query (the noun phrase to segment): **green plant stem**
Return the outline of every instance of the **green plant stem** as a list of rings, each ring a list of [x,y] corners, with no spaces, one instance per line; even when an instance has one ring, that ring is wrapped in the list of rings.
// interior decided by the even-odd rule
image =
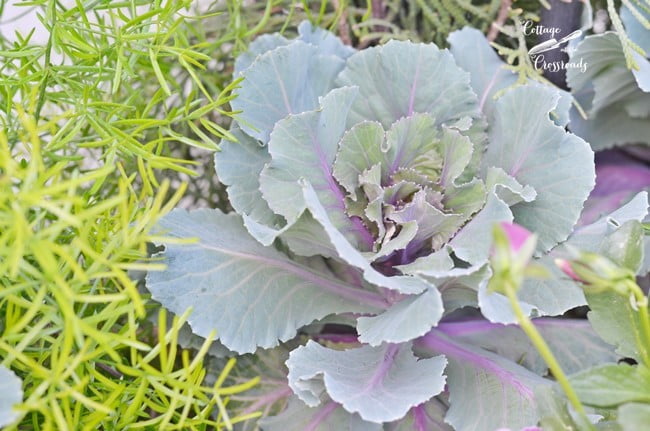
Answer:
[[[642,335],[642,339],[640,349],[644,364],[648,367],[650,367],[650,317],[648,313],[648,299],[636,282],[632,281],[630,284],[630,289],[634,297],[638,311]]]
[[[45,50],[45,55],[43,75],[40,83],[38,99],[36,110],[34,116],[36,124],[38,124],[40,118],[40,114],[45,102],[46,97],[45,96],[48,85],[47,84],[50,77],[51,59],[51,55],[56,24],[56,4],[54,0],[50,0],[47,10],[50,14],[49,18],[50,22],[49,35]]]
[[[504,290],[520,326],[544,360],[559,384],[562,388],[570,403],[577,413],[579,414],[586,424],[590,423],[586,416],[584,408],[578,397],[549,347],[535,326],[529,318],[523,311],[517,299],[516,288],[509,282]]]

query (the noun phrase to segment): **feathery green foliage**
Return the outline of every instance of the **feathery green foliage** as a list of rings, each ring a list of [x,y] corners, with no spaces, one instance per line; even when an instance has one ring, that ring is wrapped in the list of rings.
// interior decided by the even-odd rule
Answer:
[[[188,315],[173,318],[169,326],[164,312],[154,325],[145,317],[158,309],[137,291],[136,271],[161,270],[161,265],[147,260],[147,243],[156,239],[150,232],[157,220],[178,202],[186,188],[181,182],[173,187],[162,176],[171,170],[191,176],[197,162],[171,155],[181,145],[213,150],[221,137],[228,135],[223,126],[232,87],[223,87],[220,73],[207,73],[212,54],[235,35],[225,26],[221,36],[209,38],[200,24],[206,17],[190,16],[189,1],[125,2],[97,2],[65,9],[58,1],[23,2],[40,8],[40,19],[50,38],[44,47],[31,41],[32,33],[18,34],[13,42],[0,37],[0,303],[0,362],[23,379],[24,401],[16,407],[21,417],[10,429],[181,429],[232,429],[232,424],[249,417],[230,417],[226,409],[229,396],[256,385],[256,378],[232,386],[227,379],[234,363],[228,362],[213,386],[205,383],[204,359],[212,340],[208,339],[196,352],[177,347],[178,333]]]
[[[146,256],[146,242],[156,239],[149,233],[155,222],[179,200],[184,188],[168,198],[168,182],[163,182],[152,197],[138,198],[134,189],[134,176],[127,177],[121,164],[83,171],[65,160],[53,161],[47,154],[47,145],[40,140],[34,116],[19,111],[20,129],[11,149],[6,133],[0,132],[0,270],[0,282],[0,359],[23,379],[24,401],[18,408],[23,415],[19,429],[96,429],[99,425],[113,429],[129,427],[161,426],[167,429],[205,429],[209,425],[219,428],[242,418],[229,418],[225,408],[228,394],[248,389],[256,380],[232,387],[222,387],[227,376],[228,367],[213,387],[202,386],[206,372],[201,362],[210,344],[208,339],[196,354],[176,347],[178,332],[187,316],[175,319],[168,330],[163,312],[156,329],[144,321],[147,301],[139,293],[127,271],[161,269],[159,264],[138,261]],[[116,189],[102,199],[102,190],[94,193],[92,185],[100,178],[108,177],[114,170],[121,172]],[[216,406],[220,417],[210,415]]]

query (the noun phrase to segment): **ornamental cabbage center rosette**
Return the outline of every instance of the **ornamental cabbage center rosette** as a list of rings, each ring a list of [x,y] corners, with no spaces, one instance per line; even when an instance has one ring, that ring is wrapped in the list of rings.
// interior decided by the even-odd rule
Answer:
[[[190,324],[196,334],[205,336],[216,329],[221,343],[237,353],[249,353],[294,338],[302,326],[334,314],[358,336],[356,348],[336,351],[312,341],[294,350],[287,361],[289,385],[295,395],[288,410],[294,427],[286,428],[281,419],[268,420],[263,429],[301,429],[315,417],[329,418],[344,429],[381,429],[379,424],[401,419],[422,425],[436,412],[457,430],[472,429],[474,419],[487,426],[517,428],[537,424],[533,388],[545,382],[539,368],[518,365],[519,356],[497,355],[468,340],[453,339],[460,331],[449,322],[437,325],[442,317],[461,307],[478,307],[491,322],[510,323],[515,320],[504,297],[486,292],[492,226],[499,222],[517,222],[538,235],[538,260],[544,265],[547,251],[568,238],[594,182],[593,154],[587,143],[564,130],[568,109],[566,94],[538,85],[509,88],[514,81],[479,31],[466,29],[451,35],[452,52],[431,45],[396,41],[357,52],[332,35],[303,22],[294,41],[278,35],[260,36],[236,62],[235,78],[244,77],[232,108],[242,112],[231,130],[238,142],[223,142],[216,156],[216,171],[237,214],[224,214],[216,210],[174,211],[163,220],[160,228],[172,237],[199,239],[193,244],[168,243],[162,256],[169,269],[148,274],[147,284],[155,299],[177,314],[193,306]],[[556,315],[585,302],[581,289],[567,280],[532,281],[521,290],[522,306],[531,313]],[[494,419],[468,414],[455,399],[491,404],[478,412],[495,412]],[[501,396],[483,396],[483,384],[502,389]],[[500,330],[504,326],[480,320],[482,331]],[[446,388],[451,408],[433,398]],[[612,358],[605,353],[583,359],[596,362]]]

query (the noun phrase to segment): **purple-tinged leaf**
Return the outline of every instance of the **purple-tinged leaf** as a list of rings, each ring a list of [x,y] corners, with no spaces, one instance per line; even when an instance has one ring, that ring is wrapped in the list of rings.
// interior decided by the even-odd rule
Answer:
[[[264,198],[274,212],[285,217],[289,224],[293,224],[306,208],[298,181],[302,178],[309,178],[322,205],[326,208],[334,226],[359,248],[369,250],[374,243],[374,238],[358,217],[349,217],[346,212],[344,192],[332,174],[332,168],[339,142],[345,130],[345,123],[351,103],[357,96],[357,89],[348,87],[334,90],[321,100],[321,109],[290,116],[278,122],[273,130],[269,144],[270,161],[260,174],[260,188]]]
[[[481,31],[466,27],[461,30],[451,33],[448,38],[454,58],[459,66],[470,73],[472,86],[478,97],[480,110],[489,115],[493,108],[495,94],[500,91],[514,84],[517,80],[516,74],[504,67],[505,63],[500,59]]]
[[[383,427],[379,424],[363,421],[358,414],[352,414],[343,409],[339,404],[331,400],[327,400],[317,407],[309,407],[296,397],[292,397],[289,401],[287,408],[277,416],[263,418],[259,423],[262,431],[377,431],[381,431]]]
[[[350,126],[364,120],[378,121],[387,129],[396,121],[403,117],[408,117],[415,113],[430,113],[435,117],[438,124],[460,119],[464,117],[479,119],[478,103],[469,83],[469,75],[457,66],[452,56],[448,51],[438,49],[435,45],[393,40],[384,45],[369,48],[352,55],[336,81],[339,86],[359,86],[360,96],[355,102],[348,122]]]
[[[417,296],[413,295],[403,299],[381,314],[370,317],[358,317],[357,329],[359,333],[359,340],[374,346],[378,346],[384,342],[401,343],[409,341],[423,335],[436,325],[441,316],[438,311],[442,308],[440,304],[440,293],[435,289],[430,289]]]
[[[575,319],[559,319],[541,318],[532,320],[538,330],[549,346],[564,371],[569,374],[597,365],[616,362],[621,357],[614,352],[614,347],[604,342],[595,332],[587,320]],[[547,372],[547,365],[519,326],[497,324],[484,320],[470,320],[457,322],[444,322],[439,324],[436,329],[457,340],[488,350],[517,363],[539,375],[544,376]]]
[[[331,220],[330,215],[320,202],[314,188],[307,182],[302,181],[303,197],[311,214],[323,227],[327,235],[326,241],[333,245],[342,260],[362,271],[364,279],[374,285],[406,294],[417,294],[430,289],[438,299],[438,306],[430,311],[439,319],[442,314],[442,305],[439,294],[432,285],[419,277],[411,276],[387,276],[376,270],[357,249],[352,246],[340,231],[336,229]]]
[[[596,158],[596,184],[587,201],[579,222],[580,226],[592,223],[603,215],[614,211],[626,203],[639,192],[650,189],[650,168],[644,163],[640,162],[618,150],[610,150],[597,153]]]
[[[342,58],[332,55],[323,55],[317,46],[298,41],[294,41],[288,45],[278,47],[259,56],[242,74],[244,78],[236,98],[231,101],[233,110],[242,112],[239,117],[241,129],[250,136],[266,144],[270,134],[276,123],[290,114],[296,114],[318,108],[319,98],[334,88],[334,79],[346,63]]]
[[[355,287],[337,277],[315,260],[293,260],[271,247],[263,247],[247,234],[240,217],[233,214],[227,215],[217,210],[204,209],[191,212],[174,210],[160,221],[159,229],[174,238],[199,238],[193,244],[166,243],[162,258],[168,269],[163,272],[150,271],[147,277],[147,286],[156,300],[175,313],[180,314],[192,307],[189,323],[195,333],[205,337],[215,329],[226,347],[240,353],[254,352],[257,347],[272,347],[294,337],[299,327],[332,313],[368,311],[374,309],[363,304],[367,299],[383,308],[384,300],[376,293]]]
[[[326,392],[332,400],[342,404],[347,411],[359,414],[364,420],[381,423],[400,419],[406,415],[410,408],[425,402],[442,391],[445,384],[445,379],[442,374],[447,362],[443,356],[418,360],[412,353],[410,343],[384,345],[380,347],[363,346],[358,348],[341,351],[326,348],[310,340],[306,346],[300,347],[291,353],[287,365],[289,369],[289,384],[299,398],[312,407],[320,405],[322,395]]]
[[[587,143],[577,136],[568,133],[550,120],[549,113],[557,107],[562,97],[557,90],[540,86],[520,86],[509,91],[495,102],[489,132],[490,144],[483,160],[482,168],[485,176],[490,167],[499,167],[512,176],[521,184],[533,187],[537,194],[533,202],[523,202],[513,206],[514,221],[536,233],[538,237],[538,251],[546,252],[568,237],[579,217],[583,205],[594,185],[594,171],[593,152]]]
[[[536,425],[539,419],[534,392],[537,387],[549,382],[518,364],[494,353],[469,344],[454,340],[439,330],[435,329],[415,342],[416,351],[429,354],[444,355],[448,358],[449,364],[447,370],[450,407],[445,419],[457,431],[493,430],[502,427],[517,429]]]
[[[453,431],[453,428],[443,421],[448,407],[441,399],[441,395],[425,403],[412,408],[404,419],[384,425],[384,431]]]

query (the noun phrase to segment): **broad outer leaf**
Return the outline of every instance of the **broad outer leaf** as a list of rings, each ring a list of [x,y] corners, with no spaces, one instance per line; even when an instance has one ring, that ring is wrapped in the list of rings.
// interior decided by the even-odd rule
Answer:
[[[522,202],[531,202],[535,199],[537,194],[533,188],[528,185],[524,186],[520,184],[516,179],[506,173],[502,168],[491,167],[487,169],[486,181],[486,185],[489,190],[494,190],[496,195],[509,206]]]
[[[447,410],[447,406],[436,397],[428,402],[412,408],[404,419],[393,423],[385,424],[384,431],[427,431],[431,430],[440,431],[454,431],[451,427],[444,422],[444,416]]]
[[[639,403],[628,403],[619,407],[618,412],[618,421],[622,426],[624,431],[637,431],[650,424],[650,404],[648,403],[643,404]]]
[[[633,220],[625,223],[607,237],[601,246],[599,252],[622,267],[628,269],[637,274],[643,264],[644,242],[646,236],[644,227],[638,220]]]
[[[287,363],[289,370],[289,385],[306,404],[313,407],[319,405],[321,395],[325,390],[329,396],[351,413],[358,413],[365,420],[378,423],[398,420],[405,416],[411,407],[416,406],[428,400],[442,391],[445,384],[443,373],[447,362],[443,356],[419,360],[412,353],[410,344],[396,345],[392,344],[375,347],[368,346],[342,351],[330,350],[310,340],[306,346],[300,347],[292,352]]]
[[[588,120],[583,119],[576,109],[571,110],[570,130],[588,141],[594,150],[600,150],[628,143],[650,143],[650,93],[650,63],[639,56],[634,57],[643,69],[634,73],[627,69],[625,58],[620,40],[616,33],[608,32],[590,36],[580,43],[571,57],[572,63],[581,60],[589,65],[585,72],[575,69],[569,69],[567,73],[567,81],[579,103],[589,110]]]
[[[568,242],[569,245],[582,250],[591,251],[597,251],[600,247],[606,237],[616,231],[619,227],[628,222],[634,220],[642,222],[648,213],[648,193],[644,191],[637,194],[628,202],[624,205],[608,214],[604,215],[594,222],[588,225],[578,228],[572,235]]]
[[[537,387],[549,382],[525,368],[498,355],[471,345],[453,340],[437,330],[434,330],[416,342],[417,349],[437,354],[444,354],[449,360],[447,371],[450,407],[445,419],[457,431],[495,430],[501,428],[516,430],[529,426],[536,425],[539,418],[534,392]]]
[[[518,297],[521,302],[529,304],[536,309],[538,316],[553,316],[560,315],[573,308],[584,305],[586,302],[584,294],[580,286],[566,276],[555,263],[555,254],[549,254],[543,256],[535,262],[545,268],[549,277],[539,278],[530,278],[524,281],[523,285],[518,293]],[[512,314],[510,319],[494,320],[503,323],[512,323],[516,320]],[[570,244],[570,239],[564,244]]]
[[[487,118],[491,118],[495,103],[496,97],[507,91],[510,87],[514,88],[517,81],[517,76],[495,52],[482,32],[474,28],[466,27],[450,34],[448,38],[450,45],[450,50],[456,62],[461,68],[470,73],[472,87],[479,99],[479,108]],[[561,127],[565,127],[569,120],[569,110],[572,100],[571,94],[560,89],[561,98],[553,114],[554,122]],[[588,5],[584,9],[591,9]],[[590,12],[587,17],[591,18]]]
[[[352,414],[343,409],[339,404],[333,401],[329,400],[316,407],[307,407],[298,397],[293,396],[289,400],[287,408],[277,416],[263,418],[259,422],[262,431],[379,431],[383,430],[381,424],[367,422],[361,419],[358,414]]]
[[[309,21],[302,21],[298,27],[299,37],[295,39],[314,46],[318,49],[318,53],[324,55],[332,55],[340,58],[344,60],[355,52],[354,48],[344,45],[341,40],[329,31],[316,27],[312,26]],[[276,33],[277,34],[265,34],[258,37],[248,45],[247,51],[239,55],[236,60],[233,75],[235,78],[239,76],[241,72],[245,70],[260,56],[278,47],[288,45],[293,42]]]
[[[413,263],[397,267],[403,272],[419,275],[434,285],[441,294],[443,300],[444,310],[443,316],[447,315],[460,308],[467,307],[478,308],[477,292],[480,285],[485,284],[490,277],[491,271],[488,264],[464,268],[453,268],[453,262],[444,248],[443,249],[430,255],[416,259]]]
[[[510,324],[516,323],[517,319],[513,311],[510,303],[506,296],[496,292],[491,292],[487,290],[488,280],[485,280],[478,285],[478,303],[481,310],[481,314],[490,321],[495,323]],[[518,297],[520,306],[525,314],[529,316],[533,314],[534,310],[539,310],[538,308]],[[584,296],[582,296],[582,302],[584,302]],[[575,284],[569,284],[571,287]]]
[[[299,37],[297,39],[316,46],[321,54],[333,55],[345,60],[357,51],[353,48],[346,45],[337,37],[331,32],[311,25],[309,21],[305,20],[300,23],[298,27]]]
[[[290,249],[294,253],[301,256],[320,256],[328,258],[338,258],[338,254],[336,250],[333,246],[323,239],[326,235],[324,230],[320,224],[314,219],[308,211],[305,211],[296,222],[281,232],[279,237]]]
[[[336,80],[338,86],[354,85],[359,87],[360,97],[356,99],[348,120],[349,127],[363,120],[379,121],[386,130],[400,118],[410,116],[414,113],[431,113],[439,125],[466,117],[478,118],[478,104],[475,95],[470,86],[468,74],[459,68],[449,52],[440,50],[433,44],[416,44],[409,42],[393,40],[384,45],[365,49],[356,53],[349,58],[344,69]]]
[[[165,272],[148,272],[147,285],[153,297],[174,313],[181,314],[189,307],[194,307],[189,322],[194,332],[205,337],[213,330],[217,330],[220,339],[227,348],[241,353],[253,352],[258,347],[267,348],[294,337],[298,328],[331,313],[358,312],[369,309],[362,303],[368,300],[382,307],[383,301],[374,293],[352,287],[328,273],[291,260],[271,247],[263,247],[247,234],[239,216],[224,214],[216,210],[199,210],[192,212],[174,210],[160,221],[160,230],[175,238],[198,238],[198,242],[191,244],[167,243],[163,258],[168,267]]]
[[[425,256],[417,258],[412,262],[408,264],[398,266],[397,269],[406,274],[418,274],[433,277],[445,277],[454,267],[454,263],[447,250],[446,249],[442,249]]]
[[[592,224],[581,228],[569,239],[568,244],[582,250],[604,253],[614,260],[625,259],[629,253],[625,249],[635,245],[640,248],[641,244],[629,244],[639,240],[637,230],[626,230],[630,221],[643,221],[648,211],[648,196],[646,192],[640,192],[632,200],[622,207]],[[589,320],[597,333],[607,342],[617,347],[617,352],[625,356],[639,359],[639,354],[636,338],[640,336],[639,331],[638,313],[632,309],[629,299],[611,291],[595,292],[587,290],[585,295],[591,310],[588,315]],[[632,238],[620,238],[622,233],[627,233]],[[638,261],[638,257],[632,260]],[[619,264],[625,263],[619,260]]]
[[[597,151],[629,143],[650,143],[650,121],[646,118],[637,118],[631,117],[625,112],[625,103],[615,103],[600,110],[597,114],[590,116],[588,120],[583,120],[574,108],[571,111],[570,130],[590,143],[593,149]],[[584,99],[577,97],[577,99],[581,104],[585,103]]]
[[[518,80],[515,73],[505,68],[505,63],[500,59],[487,40],[482,32],[474,28],[466,27],[450,34],[448,40],[451,46],[450,50],[456,62],[461,68],[470,73],[472,88],[478,97],[480,110],[489,116],[494,106],[494,94],[512,85]]]
[[[547,385],[538,388],[535,393],[538,404],[538,409],[540,413],[540,424],[543,430],[566,430],[579,429],[568,410],[566,397],[559,385]]]
[[[357,330],[359,334],[359,341],[376,347],[384,342],[393,343],[401,343],[412,340],[427,333],[441,319],[443,310],[440,294],[436,289],[430,289],[419,295],[407,297],[381,314],[371,317],[360,317],[357,321]]]
[[[641,402],[650,403],[650,370],[641,365],[637,366],[621,363],[622,364],[605,365],[587,370],[569,377],[570,382],[582,402],[589,405],[600,407],[615,407],[626,402]]]
[[[535,201],[517,204],[512,208],[516,222],[538,234],[538,249],[546,251],[567,238],[579,217],[583,204],[594,185],[595,177],[593,154],[588,144],[576,136],[566,133],[563,128],[555,125],[549,118],[549,112],[555,108],[559,99],[558,91],[539,86],[527,86],[513,89],[495,102],[494,113],[489,132],[490,144],[484,158],[483,172],[493,166],[502,168],[505,172],[517,179],[520,184],[532,186],[537,193]]]
[[[644,117],[650,115],[650,108],[646,106],[650,99],[650,94],[645,94],[633,72],[628,69],[620,40],[617,34],[613,32],[607,32],[602,34],[590,36],[580,43],[576,51],[571,55],[574,60],[579,59],[589,64],[585,72],[578,69],[567,69],[567,82],[574,92],[584,91],[593,85],[594,96],[590,104],[586,106],[591,114],[595,114],[603,108],[614,103],[621,102],[625,105],[638,103],[640,101],[645,101]],[[648,63],[644,58],[641,62]],[[644,91],[650,91],[650,87]]]
[[[614,353],[612,347],[601,340],[587,321],[575,319],[552,319],[545,318],[532,320],[550,348],[565,373],[572,374],[590,367],[606,363],[615,363],[621,357]],[[519,326],[495,324],[482,320],[469,320],[471,321],[442,323],[436,328],[456,340],[472,344],[495,353],[520,364],[539,375],[545,375],[547,371],[547,365]]]
[[[639,275],[643,276],[648,274],[650,271],[650,236],[646,235],[644,238],[644,251],[643,249],[644,259],[639,272]],[[645,224],[646,223],[650,223],[650,216],[648,216],[643,220]]]
[[[268,146],[272,161],[265,167],[260,176],[260,187],[264,198],[274,212],[284,216],[291,225],[300,215],[306,206],[301,196],[301,188],[298,183],[301,178],[307,178],[313,186],[318,198],[326,209],[333,224],[360,248],[370,249],[375,240],[359,218],[349,217],[346,212],[344,193],[332,174],[332,167],[336,155],[338,144],[345,130],[345,122],[350,105],[357,94],[356,88],[347,87],[332,91],[322,99],[320,110],[290,116],[278,122],[274,129]]]
[[[467,307],[479,308],[476,292],[480,285],[487,282],[491,275],[491,268],[487,265],[472,267],[468,268],[469,273],[460,275],[453,275],[436,279],[431,281],[436,285],[442,296],[445,309],[445,316],[460,308]]]
[[[237,97],[231,103],[233,110],[243,111],[239,118],[239,124],[244,132],[263,143],[267,143],[272,129],[277,122],[290,114],[296,114],[317,108],[319,98],[334,88],[334,79],[343,67],[344,62],[341,58],[331,55],[322,55],[316,46],[299,41],[295,41],[290,44],[276,48],[258,57],[242,74],[244,78]]]
[[[536,310],[535,315],[540,316],[551,316],[560,315],[573,308],[587,304],[582,288],[566,276],[555,263],[556,253],[564,250],[564,245],[560,247],[536,260],[535,263],[546,269],[548,276],[541,278],[530,278],[526,279],[518,293],[518,299],[524,309]],[[479,293],[479,303],[484,306],[489,297],[491,302],[498,298],[503,306],[498,313],[491,313],[485,310],[484,314],[490,321],[509,324],[517,321],[510,305],[503,295],[496,293],[486,293],[484,286]],[[565,245],[571,244],[573,238],[569,238]],[[594,250],[591,248],[584,251]],[[597,247],[597,244],[592,247]]]
[[[234,66],[233,77],[238,77],[242,71],[246,70],[254,62],[257,57],[278,47],[286,45],[292,42],[279,34],[265,34],[258,37],[247,46],[247,51],[239,55],[236,60]]]
[[[12,424],[15,421],[20,417],[20,413],[14,409],[14,405],[21,403],[23,398],[22,382],[20,378],[15,375],[12,371],[0,365],[0,427]]]
[[[272,228],[279,228],[284,222],[281,217],[273,213],[264,199],[259,189],[260,185],[258,177],[264,167],[271,159],[267,149],[256,140],[243,133],[237,125],[229,131],[239,140],[235,142],[223,140],[220,145],[220,151],[215,154],[215,169],[220,181],[227,186],[227,190],[229,201],[235,211],[241,215],[246,215],[256,222]],[[270,245],[269,241],[263,245]],[[254,236],[260,241],[259,236]]]

